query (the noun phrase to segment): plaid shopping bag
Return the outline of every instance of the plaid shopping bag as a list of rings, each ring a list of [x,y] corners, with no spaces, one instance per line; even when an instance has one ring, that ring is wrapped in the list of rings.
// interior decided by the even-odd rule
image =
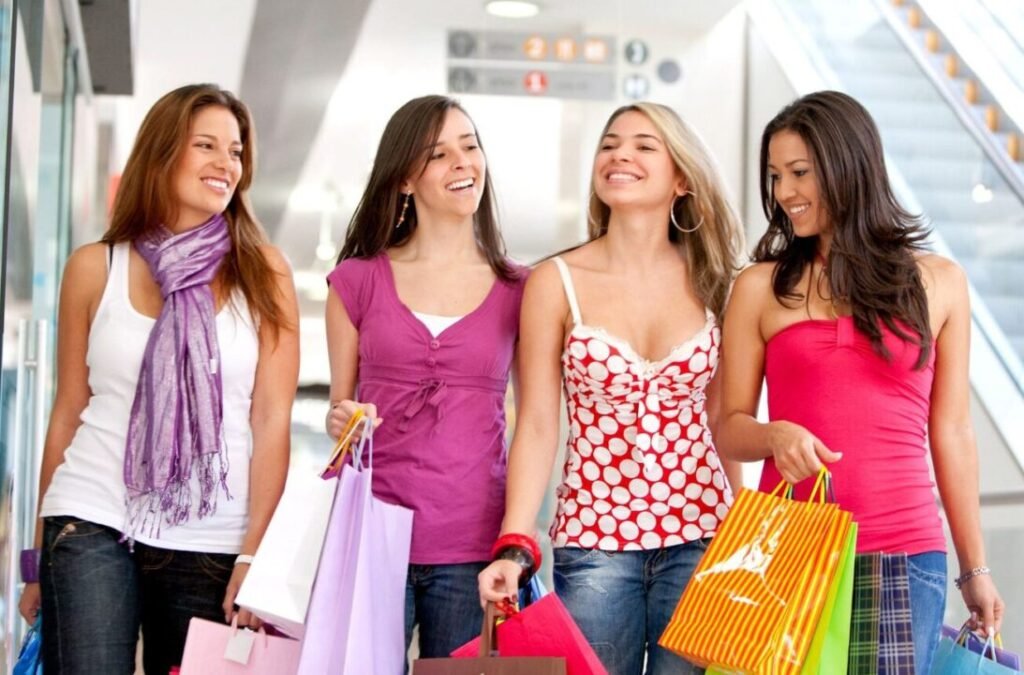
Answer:
[[[882,575],[878,670],[878,675],[901,675],[915,672],[914,651],[907,556],[904,552],[897,554],[885,554],[881,556]]]
[[[848,667],[848,673],[860,675],[876,675],[878,671],[879,655],[879,640],[881,605],[882,569],[881,553],[858,554],[855,561],[854,583]]]

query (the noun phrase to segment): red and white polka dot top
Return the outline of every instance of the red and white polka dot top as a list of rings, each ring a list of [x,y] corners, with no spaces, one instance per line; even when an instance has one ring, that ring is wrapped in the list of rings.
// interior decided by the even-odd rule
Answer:
[[[717,367],[721,332],[710,310],[703,328],[660,360],[651,362],[637,355],[629,344],[600,328],[583,324],[569,269],[560,258],[555,258],[575,322],[562,355],[563,377],[570,428],[562,483],[558,487],[555,519],[550,532],[554,547],[597,548],[608,551],[657,549],[713,536],[734,500],[707,426],[706,388]]]

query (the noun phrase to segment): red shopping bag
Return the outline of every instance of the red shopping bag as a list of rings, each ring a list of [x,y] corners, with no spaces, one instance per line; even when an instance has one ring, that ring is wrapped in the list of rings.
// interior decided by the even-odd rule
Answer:
[[[236,625],[226,625],[198,618],[191,618],[180,670],[181,675],[289,675],[296,672],[301,645],[298,641],[285,637],[267,635],[263,629],[256,632],[240,631]]]
[[[496,630],[502,656],[532,656],[565,657],[568,675],[608,675],[606,670],[563,604],[555,593],[550,593],[499,624]],[[479,637],[452,652],[451,656],[461,658],[474,657],[479,653]]]

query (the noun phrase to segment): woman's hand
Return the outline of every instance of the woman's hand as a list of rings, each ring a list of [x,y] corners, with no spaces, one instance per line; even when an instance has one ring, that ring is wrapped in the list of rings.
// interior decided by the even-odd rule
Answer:
[[[972,615],[968,623],[971,629],[986,635],[993,635],[999,632],[1004,613],[1005,606],[990,575],[985,574],[972,577],[961,584],[961,593],[966,606]]]
[[[30,624],[34,624],[41,605],[41,592],[39,583],[26,583],[22,592],[19,603],[19,610],[22,617]]]
[[[510,560],[497,560],[493,562],[478,575],[478,584],[481,602],[481,606],[486,606],[487,602],[498,602],[510,597],[515,598],[518,592],[518,581],[524,569],[517,562]]]
[[[343,400],[332,404],[326,418],[326,430],[331,438],[337,440],[357,409],[362,409],[364,415],[373,421],[374,429],[384,421],[377,416],[377,407],[371,403],[361,403],[350,400]],[[357,441],[361,434],[361,429],[357,429],[353,439]]]
[[[248,572],[250,565],[246,563],[240,563],[235,565],[226,590],[222,607],[225,613],[225,623],[231,623],[237,614],[237,626],[242,627],[249,627],[256,630],[264,623],[248,610],[236,609],[235,600],[240,588]]]
[[[776,467],[786,482],[794,485],[807,478],[817,475],[824,464],[835,462],[842,458],[842,453],[832,451],[810,432],[802,426],[784,421],[777,421],[769,425],[770,432],[769,441]]]

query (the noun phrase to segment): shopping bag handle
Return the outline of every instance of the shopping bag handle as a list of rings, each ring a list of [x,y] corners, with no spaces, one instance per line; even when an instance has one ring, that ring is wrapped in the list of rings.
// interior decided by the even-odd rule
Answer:
[[[373,460],[373,440],[372,440],[374,425],[372,420],[367,416],[363,416],[356,424],[356,428],[362,424],[363,430],[355,447],[351,450],[353,467],[360,470],[372,468]],[[364,465],[363,457],[365,453],[367,456],[367,460]]]
[[[497,641],[496,636],[496,626],[498,615],[496,605],[492,602],[488,602],[485,607],[479,646],[479,658],[486,658],[498,655]]]
[[[809,497],[809,501],[813,501],[817,500],[820,503],[835,503],[835,497],[833,489],[831,472],[826,467],[822,467],[819,471]],[[780,496],[787,499],[793,499],[794,485],[782,480],[771,493],[771,496]]]
[[[331,452],[330,459],[320,475],[321,478],[328,479],[338,475],[344,462],[345,457],[351,449],[351,444],[360,421],[366,416],[361,408],[356,408],[343,429]]]
[[[500,604],[492,602],[488,602],[485,608],[481,632],[479,652],[479,657],[484,658],[499,656],[499,650],[496,629],[500,618],[509,618],[519,612],[518,604],[506,599]]]
[[[991,636],[987,636],[982,648],[981,656],[986,656],[994,661],[998,661],[994,649],[1003,647],[1001,636],[998,632]],[[968,637],[972,632],[969,627],[968,622],[963,623],[955,643],[961,646],[966,646]]]

